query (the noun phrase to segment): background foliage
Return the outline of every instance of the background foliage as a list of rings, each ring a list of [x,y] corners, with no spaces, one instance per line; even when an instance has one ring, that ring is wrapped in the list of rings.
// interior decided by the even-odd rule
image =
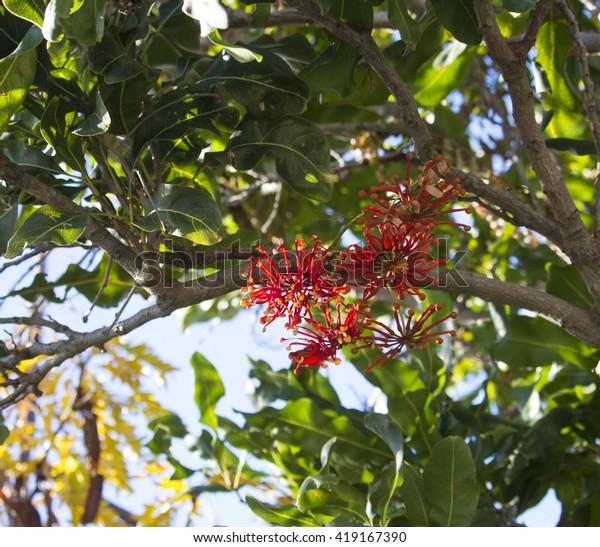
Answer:
[[[462,2],[390,0],[185,1],[3,0],[0,9],[0,244],[3,279],[2,322],[7,328],[0,350],[1,397],[0,446],[0,519],[10,525],[68,524],[169,525],[185,512],[193,524],[201,496],[234,491],[266,523],[290,526],[509,526],[553,488],[563,508],[559,525],[600,525],[599,265],[600,185],[597,166],[600,132],[596,108],[600,76],[598,7],[591,1],[478,0]],[[367,375],[386,412],[344,407],[325,376],[314,372],[293,376],[287,363],[251,362],[254,410],[235,422],[216,412],[225,390],[216,367],[199,353],[190,358],[203,433],[192,437],[184,419],[159,406],[153,395],[172,370],[144,346],[130,346],[116,337],[182,308],[184,326],[237,314],[240,275],[255,242],[317,235],[323,240],[357,241],[362,235],[348,223],[361,207],[358,191],[403,171],[408,151],[423,164],[438,152],[454,165],[474,209],[471,233],[445,226],[450,274],[428,298],[458,312],[457,337],[437,348],[414,352]],[[161,492],[140,515],[110,502],[110,493],[132,489],[134,476],[150,476]],[[189,470],[172,447],[185,437],[187,449],[206,464]],[[367,350],[347,357],[335,375],[350,367],[366,368],[373,358]],[[90,306],[73,323],[64,314],[73,298]],[[99,308],[113,309],[115,319],[90,329]],[[372,310],[383,321],[391,308],[384,295]],[[128,315],[130,299],[145,305]]]

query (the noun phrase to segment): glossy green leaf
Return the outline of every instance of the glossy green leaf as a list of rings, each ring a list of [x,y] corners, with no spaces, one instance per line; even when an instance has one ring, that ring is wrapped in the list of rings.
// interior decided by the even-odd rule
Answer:
[[[387,415],[376,413],[372,413],[365,416],[365,427],[373,432],[387,444],[393,454],[397,473],[399,473],[402,464],[404,453],[404,440],[401,432],[389,419]]]
[[[293,506],[286,507],[274,506],[265,503],[252,496],[246,495],[246,503],[253,513],[272,525],[290,527],[311,527],[318,526],[319,523],[309,515],[302,512]]]
[[[431,4],[437,18],[446,29],[448,30],[460,41],[470,45],[478,45],[482,39],[479,29],[476,13],[474,7],[473,0],[431,0]]]
[[[70,12],[73,6],[74,0],[50,0],[45,9],[44,18],[42,29],[43,37],[50,42],[58,42],[63,35],[65,23],[69,20]]]
[[[434,447],[423,472],[423,485],[425,494],[431,507],[430,517],[432,525],[445,526],[469,526],[474,518],[479,496],[479,490],[476,479],[476,471],[471,452],[467,444],[461,439],[457,437],[447,437],[438,442]]]
[[[213,431],[217,430],[218,423],[215,411],[217,403],[225,393],[224,387],[219,374],[213,365],[202,355],[196,352],[191,359],[191,364],[194,372],[195,380],[195,389],[194,400],[200,412],[200,421],[210,427]]]
[[[229,142],[227,149],[227,158],[240,170],[252,169],[268,151],[275,159],[277,171],[283,179],[291,188],[308,197],[326,201],[331,197],[332,185],[338,178],[329,171],[329,149],[324,134],[313,124],[301,118],[288,118],[278,121],[262,121],[246,118],[240,125],[235,135]]]
[[[0,61],[0,133],[5,128],[12,116],[22,104],[35,75],[37,57],[35,48],[42,40],[42,35],[37,27],[31,27],[16,49],[9,55]]]
[[[90,137],[106,133],[110,127],[111,119],[104,103],[99,89],[97,89],[95,99],[95,112],[88,117],[73,130],[73,134],[82,137]]]
[[[107,0],[83,0],[83,4],[73,15],[73,24],[72,35],[81,45],[90,46],[97,44],[102,38],[104,33],[105,16]]]
[[[5,140],[2,145],[5,153],[10,160],[24,168],[28,172],[34,175],[65,175],[65,173],[58,164],[52,157],[45,153],[38,147],[28,145],[25,141],[19,140]]]
[[[146,445],[155,455],[164,454],[170,454],[171,442],[173,438],[183,438],[187,434],[187,430],[180,417],[174,414],[167,414],[151,421],[148,425],[148,429],[154,433],[153,437]]]
[[[15,15],[28,21],[41,28],[44,20],[45,5],[43,0],[4,0],[2,2],[6,9]]]
[[[172,230],[175,235],[183,237],[195,243],[206,245],[214,244],[219,241],[218,230],[221,224],[221,219],[219,209],[210,194],[203,188],[194,188],[178,185],[161,185],[151,204],[151,210],[137,225],[144,230],[152,231],[160,229],[162,225]]]
[[[89,211],[78,213],[72,213],[60,212],[47,205],[41,207],[33,212],[17,230],[12,236],[8,244],[6,255],[9,258],[19,255],[24,247],[50,241],[60,246],[68,246],[75,242],[84,232],[89,216]]]
[[[207,36],[212,43],[220,46],[236,60],[241,63],[245,63],[253,61],[262,62],[263,56],[259,53],[255,52],[243,46],[224,41],[217,29],[213,29]]]
[[[419,25],[411,16],[408,11],[405,0],[388,0],[388,13],[389,19],[393,26],[400,31],[400,34],[403,41],[410,44],[415,44],[419,39],[421,34]]]
[[[421,475],[410,465],[405,463],[403,466],[403,482],[401,486],[402,497],[406,508],[406,515],[411,526],[430,526],[429,514],[432,507],[426,497]]]

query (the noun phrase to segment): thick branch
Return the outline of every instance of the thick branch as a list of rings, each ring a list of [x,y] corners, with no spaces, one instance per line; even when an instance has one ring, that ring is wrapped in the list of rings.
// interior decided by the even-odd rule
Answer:
[[[524,60],[516,56],[512,49],[500,32],[490,0],[475,0],[475,7],[481,32],[486,42],[489,54],[498,66],[507,84],[513,108],[513,115],[528,157],[552,208],[557,223],[564,235],[562,248],[579,270],[596,302],[600,302],[600,280],[597,274],[600,269],[600,248],[587,231],[573,200],[567,188],[558,165],[545,143],[541,129],[536,121],[534,97],[527,74]]]
[[[535,312],[557,324],[573,336],[596,348],[600,348],[600,327],[592,314],[561,299],[531,287],[504,282],[480,276],[467,271],[450,270],[446,271],[442,270],[440,274],[439,288],[445,291],[479,297],[484,300],[514,306]]]

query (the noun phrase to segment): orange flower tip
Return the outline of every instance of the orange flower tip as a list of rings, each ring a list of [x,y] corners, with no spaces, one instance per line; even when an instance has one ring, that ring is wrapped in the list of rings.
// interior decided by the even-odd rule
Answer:
[[[406,154],[406,157],[407,161],[411,161],[414,157],[414,154],[409,152],[409,153]]]
[[[286,351],[291,351],[291,345],[287,345],[289,346],[286,346]],[[285,338],[281,338],[280,342],[284,342],[285,340]]]
[[[471,214],[473,212],[473,208],[472,207],[469,207],[465,208],[464,212],[468,214]]]
[[[452,337],[456,336],[456,331],[454,330],[452,330],[447,333]]]
[[[393,311],[398,311],[400,308],[401,307],[397,304],[393,304]]]
[[[351,351],[352,354],[355,355],[358,353],[359,349],[357,348],[352,348]]]
[[[458,317],[458,313],[455,311],[451,312],[451,313],[449,317],[453,319],[456,319]]]
[[[464,229],[466,232],[470,232],[471,230],[471,226],[467,225],[463,225]]]
[[[432,305],[433,310],[435,311],[439,311],[442,307],[442,305],[440,304],[436,304]]]
[[[422,293],[418,293],[418,299],[422,301],[424,301],[426,299],[426,295]]]
[[[336,366],[341,364],[341,359],[337,358],[336,357],[333,361],[334,365],[336,365]]]
[[[301,370],[300,367],[296,367],[293,372],[295,374],[293,375],[299,376],[301,374]]]

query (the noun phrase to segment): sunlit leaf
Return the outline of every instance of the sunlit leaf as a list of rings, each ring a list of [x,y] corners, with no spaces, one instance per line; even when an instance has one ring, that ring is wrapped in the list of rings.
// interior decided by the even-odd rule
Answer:
[[[200,421],[216,432],[218,424],[215,409],[217,403],[225,393],[224,387],[218,372],[212,364],[203,356],[199,353],[195,353],[191,359],[191,363],[195,377],[195,391],[194,400],[200,412]]]
[[[37,58],[35,47],[42,41],[42,35],[37,27],[31,27],[16,49],[9,55],[0,61],[0,132],[6,126],[12,116],[22,103],[34,78]]]
[[[26,244],[30,246],[45,242],[52,242],[60,246],[68,246],[75,242],[84,232],[89,216],[89,211],[78,213],[68,213],[59,211],[49,206],[42,206],[31,214],[12,236],[8,244],[6,256],[10,258],[18,255]]]

